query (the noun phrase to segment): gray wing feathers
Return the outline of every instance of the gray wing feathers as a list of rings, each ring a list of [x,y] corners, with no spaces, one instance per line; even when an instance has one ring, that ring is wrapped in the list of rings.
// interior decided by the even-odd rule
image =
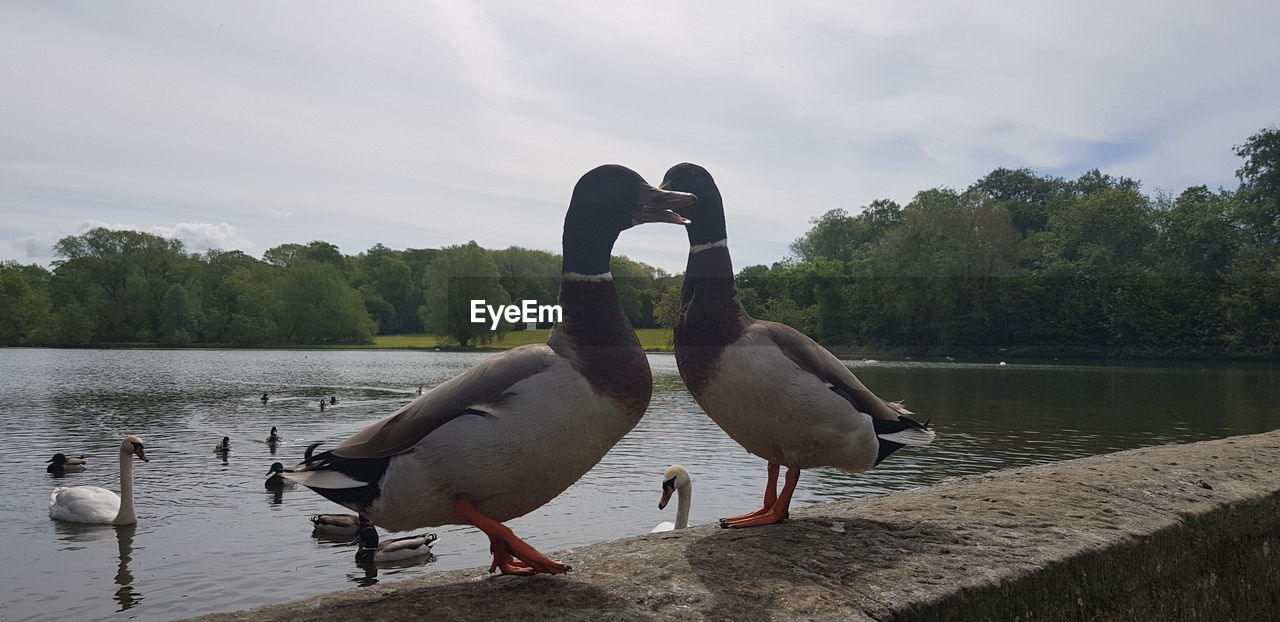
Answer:
[[[896,420],[902,415],[913,414],[897,402],[887,402],[877,396],[861,383],[853,373],[830,352],[802,333],[786,325],[757,319],[748,327],[748,331],[771,342],[802,369],[819,377],[826,382],[840,389],[852,399],[857,409],[877,419]]]
[[[332,449],[334,455],[345,458],[380,458],[407,452],[433,430],[466,412],[502,399],[506,390],[514,384],[551,366],[559,356],[545,345],[526,345],[498,354],[442,384],[385,419],[366,428]]]

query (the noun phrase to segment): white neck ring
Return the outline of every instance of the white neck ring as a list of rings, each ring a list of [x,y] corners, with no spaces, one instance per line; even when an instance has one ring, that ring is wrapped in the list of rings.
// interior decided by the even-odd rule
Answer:
[[[605,282],[612,281],[612,277],[611,272],[606,272],[599,274],[585,274],[574,272],[566,272],[561,275],[562,280],[571,281],[600,282]]]
[[[727,247],[727,238],[703,244],[693,245],[690,246],[690,254],[697,253],[714,248],[721,247]]]

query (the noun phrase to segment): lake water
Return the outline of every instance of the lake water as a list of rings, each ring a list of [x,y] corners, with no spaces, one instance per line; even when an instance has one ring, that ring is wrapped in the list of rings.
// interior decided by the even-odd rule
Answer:
[[[302,487],[272,494],[262,484],[271,462],[297,463],[308,442],[339,440],[412,400],[420,383],[429,389],[483,359],[487,354],[396,351],[133,351],[0,349],[0,429],[3,433],[0,521],[8,527],[0,556],[0,619],[170,619],[273,603],[445,569],[488,566],[488,540],[474,527],[436,527],[435,559],[381,567],[358,567],[350,543],[312,538],[308,515],[346,511]],[[1276,365],[1129,365],[981,364],[850,361],[850,366],[871,389],[933,420],[939,439],[927,448],[905,448],[868,474],[848,475],[829,468],[805,471],[796,494],[795,506],[923,486],[953,476],[1152,445],[1260,432],[1280,427],[1280,370]],[[692,524],[707,523],[756,508],[763,486],[765,463],[741,450],[704,416],[683,388],[671,355],[650,355],[656,390],[647,416],[596,468],[550,504],[508,524],[543,552],[648,532],[658,522],[674,519],[674,504],[657,511],[661,473],[670,463],[682,463],[694,474]],[[58,485],[96,485],[118,490],[117,447],[126,432],[143,436],[151,463],[135,462],[137,526],[125,528],[66,524],[48,519],[49,492]],[[45,461],[55,452],[90,456],[90,470],[56,479],[44,471]],[[220,437],[229,436],[234,450],[224,460],[211,450]],[[274,453],[263,441],[273,425],[286,440]],[[340,402],[321,414],[317,401],[333,394]]]

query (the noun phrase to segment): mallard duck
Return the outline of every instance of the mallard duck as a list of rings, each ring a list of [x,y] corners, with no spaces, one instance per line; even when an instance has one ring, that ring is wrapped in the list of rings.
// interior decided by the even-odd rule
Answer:
[[[690,250],[674,339],[676,360],[682,379],[699,405],[726,433],[748,451],[768,461],[769,473],[762,509],[720,521],[723,527],[744,527],[774,523],[785,519],[801,469],[832,465],[850,473],[867,470],[904,445],[928,444],[935,432],[912,419],[900,403],[884,401],[871,392],[836,357],[808,337],[787,325],[754,319],[745,312],[737,296],[728,246],[722,199],[714,180],[704,168],[691,164],[679,164],[668,171],[662,187],[695,193],[700,201],[687,213],[695,221],[687,228]],[[776,491],[776,478],[782,465],[788,466],[782,493]]]
[[[137,520],[134,509],[133,496],[132,457],[136,456],[144,462],[148,462],[142,441],[137,435],[127,435],[122,441],[119,453],[121,491],[119,495],[109,490],[94,486],[59,487],[51,492],[49,514],[52,519],[81,523],[125,525],[135,524]]]
[[[507,574],[562,573],[569,567],[540,553],[501,523],[538,509],[574,483],[638,422],[649,402],[652,384],[648,361],[621,306],[609,269],[613,245],[619,233],[637,224],[651,222],[688,223],[668,208],[687,206],[696,199],[691,194],[657,190],[628,168],[608,164],[586,173],[576,185],[564,223],[560,301],[564,320],[553,329],[546,344],[522,346],[494,355],[326,452],[313,455],[313,444],[294,473],[285,474],[391,532],[449,524],[471,524],[489,535],[494,558],[490,568]]]
[[[278,444],[282,439],[278,434],[277,429],[274,425],[273,427],[271,427],[269,435],[266,439],[266,443],[271,445]]]
[[[309,519],[313,526],[313,532],[318,534],[333,535],[356,535],[360,525],[359,516],[351,514],[316,514]]]
[[[224,436],[219,443],[216,444],[214,450],[212,450],[216,453],[226,453],[231,451],[231,447],[229,437]]]
[[[279,490],[295,486],[295,482],[287,479],[282,475],[287,472],[281,462],[274,462],[271,466],[264,484],[265,488],[269,490]]]
[[[658,506],[660,510],[665,508],[673,493],[678,495],[676,522],[665,521],[660,523],[653,528],[650,533],[655,533],[683,529],[688,526],[688,518],[691,505],[692,485],[691,478],[687,470],[682,465],[672,465],[664,471],[662,486],[662,493]]]
[[[47,461],[49,463],[46,469],[47,472],[53,474],[61,474],[83,472],[87,466],[87,459],[82,455],[78,457],[68,457],[61,453],[56,453],[51,459]]]
[[[361,563],[397,561],[431,554],[431,544],[438,538],[434,533],[380,540],[376,528],[372,525],[366,525],[359,530],[358,536],[360,544],[355,556],[356,561]]]

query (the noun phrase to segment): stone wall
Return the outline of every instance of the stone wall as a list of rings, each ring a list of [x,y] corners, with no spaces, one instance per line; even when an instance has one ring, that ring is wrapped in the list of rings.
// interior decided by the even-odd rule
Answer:
[[[723,530],[713,526],[619,540],[554,553],[575,568],[564,576],[490,577],[481,569],[435,573],[402,582],[340,592],[298,602],[200,618],[206,620],[277,620],[540,619],[577,619],[1104,620],[1223,620],[1280,619],[1280,495],[1280,431],[1276,432],[1186,445],[1161,446],[958,479],[914,491],[802,508],[785,524],[745,530]]]

